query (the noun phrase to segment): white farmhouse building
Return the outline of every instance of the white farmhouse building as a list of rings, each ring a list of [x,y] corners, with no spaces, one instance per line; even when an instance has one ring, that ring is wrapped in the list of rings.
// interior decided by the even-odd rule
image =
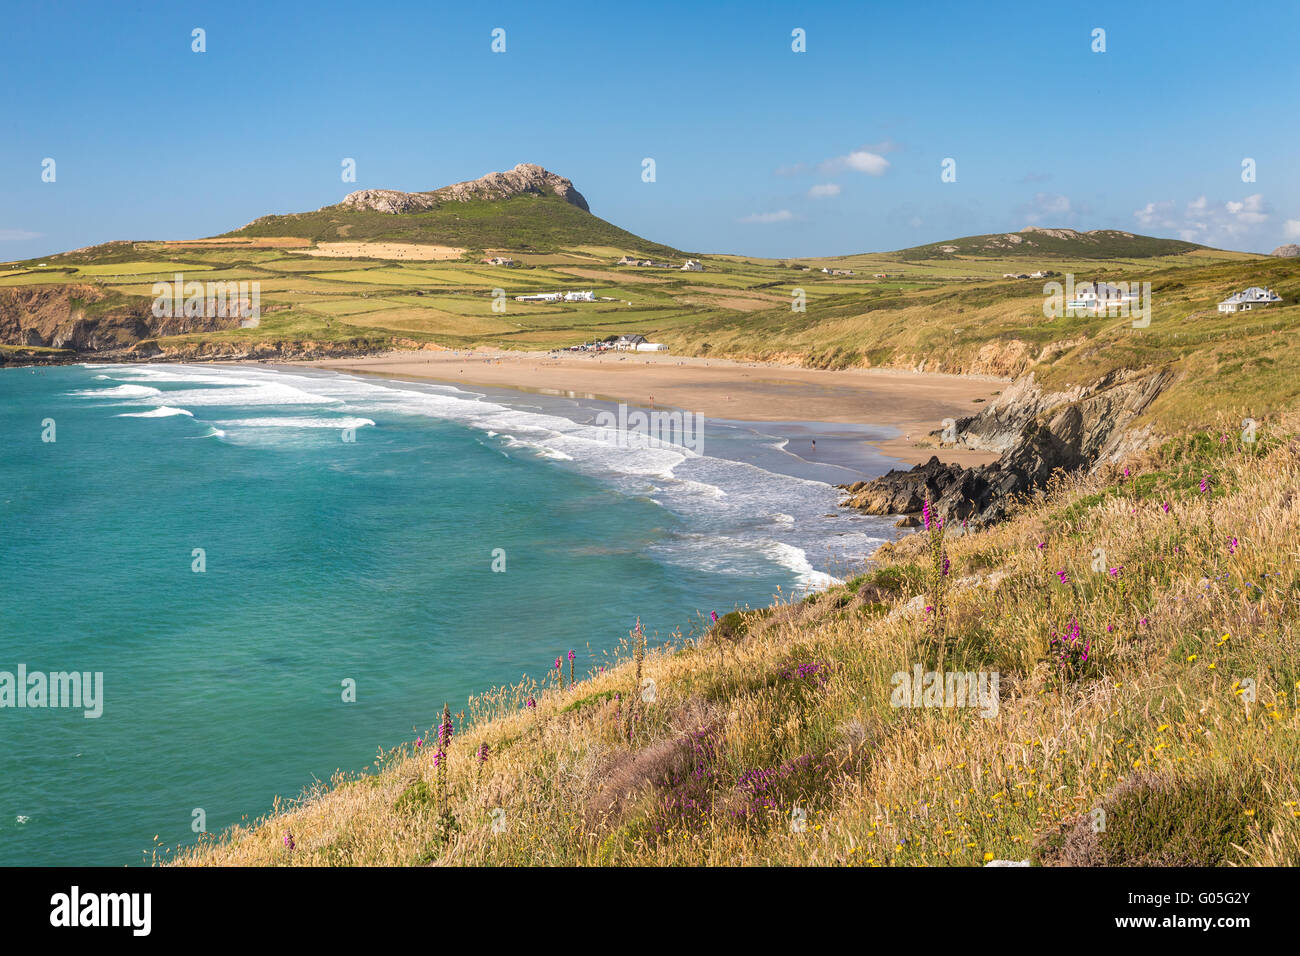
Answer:
[[[617,350],[636,350],[639,345],[648,341],[643,335],[631,333],[624,333],[614,340],[614,348]]]
[[[680,269],[680,271],[685,271],[700,272],[704,271],[702,265],[697,261],[689,258]]]
[[[1281,297],[1270,289],[1258,287],[1250,287],[1243,291],[1236,293],[1218,304],[1218,311],[1224,313],[1234,313],[1264,306],[1282,301]]]
[[[564,301],[569,302],[593,302],[597,300],[594,291],[572,291],[564,293]]]
[[[1121,307],[1138,299],[1139,295],[1135,289],[1122,287],[1102,282],[1084,283],[1076,287],[1074,300],[1066,305],[1069,310],[1087,309],[1097,311]]]

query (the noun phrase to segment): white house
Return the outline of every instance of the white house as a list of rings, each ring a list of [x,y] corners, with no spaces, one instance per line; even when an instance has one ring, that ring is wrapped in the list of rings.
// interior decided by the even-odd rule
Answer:
[[[1075,288],[1075,299],[1066,306],[1071,310],[1084,309],[1097,311],[1115,308],[1131,303],[1138,298],[1138,292],[1134,289],[1128,289],[1102,282],[1084,283]]]
[[[668,346],[664,344],[642,341],[635,346],[635,351],[640,352],[655,352],[668,351]]]
[[[697,261],[689,258],[681,268],[680,266],[680,271],[685,271],[700,272],[704,271],[702,265]]]
[[[1222,302],[1218,304],[1218,311],[1224,313],[1231,313],[1253,309],[1282,301],[1281,297],[1268,288],[1250,287],[1243,291],[1234,294]]]
[[[564,296],[564,301],[569,302],[593,302],[597,300],[594,291],[576,291],[566,292]]]
[[[613,344],[615,349],[620,350],[635,350],[642,344],[648,341],[644,336],[639,334],[625,333],[616,338]]]

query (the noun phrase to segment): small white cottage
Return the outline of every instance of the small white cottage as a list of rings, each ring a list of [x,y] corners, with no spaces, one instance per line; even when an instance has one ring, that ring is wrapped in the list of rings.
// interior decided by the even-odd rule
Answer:
[[[1218,311],[1222,313],[1232,313],[1249,310],[1282,301],[1281,297],[1268,288],[1250,287],[1243,291],[1236,293],[1218,304]]]

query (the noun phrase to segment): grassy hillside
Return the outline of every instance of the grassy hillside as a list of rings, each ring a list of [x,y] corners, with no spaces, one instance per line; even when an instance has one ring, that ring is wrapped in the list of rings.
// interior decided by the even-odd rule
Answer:
[[[436,209],[423,213],[392,214],[337,205],[309,213],[265,216],[240,229],[223,235],[231,237],[301,237],[317,241],[346,240],[382,240],[451,245],[476,250],[503,248],[524,251],[552,251],[585,245],[611,246],[649,256],[683,256],[678,250],[640,238],[555,196],[523,195],[496,201],[449,202]]]
[[[1065,229],[1037,230],[971,236],[899,250],[895,255],[901,260],[953,259],[965,256],[994,258],[1071,259],[1118,259],[1147,258],[1183,254],[1206,248],[1196,243],[1139,235],[1116,230],[1097,230],[1086,232]]]
[[[1043,281],[930,282],[867,282],[854,289],[810,283],[806,312],[793,312],[789,303],[740,315],[717,312],[662,336],[675,350],[763,360],[791,360],[822,367],[893,366],[939,371],[1020,374],[1030,371],[1052,389],[1091,382],[1112,369],[1170,366],[1182,377],[1151,412],[1177,426],[1202,422],[1218,414],[1259,414],[1288,408],[1300,399],[1300,264],[1292,259],[1261,259],[1145,269],[1094,264],[1076,280],[1151,282],[1151,325],[1134,329],[1132,318],[1097,314],[1045,317]],[[1285,298],[1283,305],[1231,316],[1217,312],[1216,304],[1232,292],[1250,285],[1269,285]],[[788,295],[807,278],[766,287]]]
[[[1295,865],[1300,863],[1300,579],[1295,544],[1300,538],[1300,419],[1292,415],[1263,427],[1254,442],[1244,442],[1233,424],[1169,444],[1118,471],[1063,481],[1003,526],[959,537],[937,528],[885,547],[872,572],[806,600],[729,613],[705,633],[677,636],[642,655],[635,631],[619,663],[580,676],[499,689],[470,699],[463,717],[449,717],[450,743],[440,747],[436,730],[381,755],[373,773],[337,776],[270,818],[160,857],[191,865],[516,864],[980,865],[993,858],[1090,865]],[[999,674],[996,706],[910,706],[894,689],[918,664],[923,671]]]
[[[706,255],[702,273],[613,266],[627,245],[599,245],[583,232],[583,243],[543,252],[504,245],[521,268],[491,267],[471,257],[450,261],[394,261],[381,258],[341,259],[312,255],[314,239],[244,236],[238,246],[186,243],[117,243],[0,268],[0,288],[93,282],[115,296],[147,303],[155,281],[170,281],[178,271],[193,279],[258,281],[264,318],[256,330],[237,329],[158,340],[163,348],[240,348],[299,343],[374,349],[403,343],[550,349],[626,332],[644,333],[680,353],[778,361],[821,367],[884,366],[1013,375],[1031,371],[1050,388],[1088,382],[1113,369],[1170,366],[1182,377],[1150,412],[1172,426],[1195,424],[1220,413],[1260,416],[1300,400],[1300,261],[1203,250],[1148,259],[1038,260],[957,259],[903,263],[882,257],[855,265],[854,276],[830,276],[801,263]],[[1000,273],[1046,266],[1083,280],[1151,282],[1152,322],[1136,330],[1129,318],[1100,315],[1045,317],[1043,280],[1003,280]],[[1214,306],[1230,293],[1250,285],[1271,285],[1286,302],[1257,312],[1222,316]],[[609,301],[590,303],[517,303],[515,294],[587,288]],[[525,208],[540,206],[591,222],[600,221],[555,197],[521,197],[507,201]],[[492,309],[496,288],[507,293],[505,312]],[[410,217],[364,212],[384,225]],[[791,308],[803,296],[804,312]]]

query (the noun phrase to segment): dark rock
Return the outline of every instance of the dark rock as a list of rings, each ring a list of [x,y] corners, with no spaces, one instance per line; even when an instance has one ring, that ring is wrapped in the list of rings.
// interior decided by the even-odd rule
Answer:
[[[1016,497],[1041,492],[1056,472],[1070,472],[1117,460],[1152,440],[1151,431],[1129,427],[1173,378],[1169,370],[1141,373],[1118,370],[1089,386],[1058,393],[1043,394],[1030,377],[1017,381],[981,413],[957,421],[959,446],[1003,452],[998,462],[973,468],[941,463],[937,456],[909,470],[894,470],[871,481],[847,486],[850,496],[843,504],[873,514],[900,514],[920,511],[927,496],[935,513],[949,519],[980,525],[1006,518]]]

